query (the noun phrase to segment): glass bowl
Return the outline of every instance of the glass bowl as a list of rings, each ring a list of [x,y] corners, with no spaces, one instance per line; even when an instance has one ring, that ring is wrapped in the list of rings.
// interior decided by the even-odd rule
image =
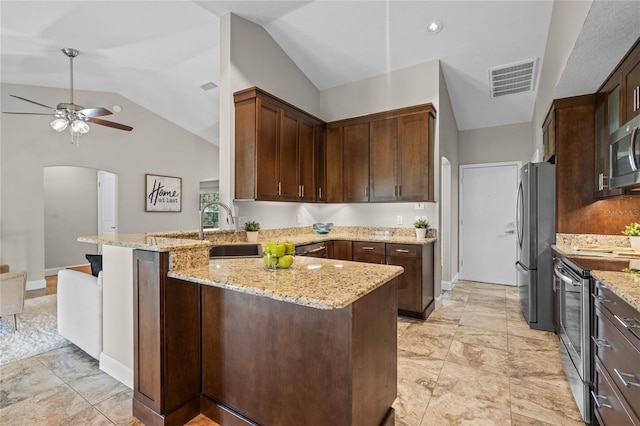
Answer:
[[[315,231],[320,234],[325,234],[329,233],[332,229],[333,225],[333,223],[314,223],[312,226]]]

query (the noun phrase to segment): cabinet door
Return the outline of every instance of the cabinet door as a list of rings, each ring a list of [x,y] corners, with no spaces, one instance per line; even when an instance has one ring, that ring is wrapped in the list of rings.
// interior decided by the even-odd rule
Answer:
[[[344,202],[365,202],[369,200],[368,186],[369,180],[369,123],[360,123],[362,124],[348,125],[343,127],[343,156]]]
[[[299,201],[312,202],[316,200],[315,187],[315,144],[314,125],[303,120],[298,123],[298,156],[297,160],[298,170],[298,182],[300,186],[299,193]]]
[[[318,194],[323,196],[326,202],[343,202],[343,129],[341,128],[329,128],[326,135],[325,164],[326,175],[324,193],[321,192]]]
[[[398,196],[398,118],[382,120],[375,121],[370,124],[369,167],[369,181],[370,193],[369,200],[380,202],[397,200]]]
[[[281,114],[280,127],[279,150],[279,165],[278,169],[279,175],[279,179],[280,199],[284,201],[298,201],[299,195],[299,183],[297,173],[297,161],[298,155],[297,151],[298,139],[298,128],[299,122],[296,116],[284,110]],[[258,165],[262,161],[262,157],[258,157]]]
[[[624,98],[624,122],[626,122],[639,115],[640,115],[640,43],[625,62],[629,62],[628,63],[623,71],[623,80],[625,94]]]
[[[279,154],[278,147],[280,111],[278,107],[261,99],[258,99],[257,126],[258,135],[256,145],[256,183],[257,189],[256,199],[261,200],[279,200]]]
[[[387,264],[392,265],[400,266],[404,268],[404,272],[398,277],[398,309],[419,313],[422,313],[422,278],[421,263],[420,259],[400,257],[387,257]]]
[[[398,118],[399,147],[398,154],[398,181],[397,198],[402,201],[418,201],[433,200],[432,192],[433,184],[430,171],[433,160],[432,147],[429,141],[429,113],[418,113]]]
[[[555,155],[555,113],[553,108],[548,114],[544,121],[542,129],[543,135],[543,146],[544,150],[543,161],[547,161]]]
[[[611,189],[608,187],[609,173],[609,131],[607,112],[608,101],[607,90],[604,90],[597,95],[596,102],[596,112],[595,118],[596,122],[595,149],[595,198],[604,198],[622,194],[622,189]]]
[[[351,241],[341,240],[333,240],[333,251],[332,255],[333,255],[332,259],[352,261],[353,260],[352,243]]]

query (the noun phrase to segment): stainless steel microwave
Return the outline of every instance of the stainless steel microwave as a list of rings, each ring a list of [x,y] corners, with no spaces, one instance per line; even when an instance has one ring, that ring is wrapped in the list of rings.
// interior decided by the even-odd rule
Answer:
[[[615,188],[640,187],[640,139],[640,116],[637,116],[631,120],[615,132],[611,134],[610,153],[610,187]]]

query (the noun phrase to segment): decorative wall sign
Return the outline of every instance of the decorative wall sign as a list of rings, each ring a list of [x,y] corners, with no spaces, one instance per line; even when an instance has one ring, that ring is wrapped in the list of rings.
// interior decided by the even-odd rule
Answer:
[[[146,192],[145,211],[150,212],[181,212],[182,197],[182,193],[181,189],[182,179],[178,177],[174,177],[157,175],[145,174],[145,184]]]

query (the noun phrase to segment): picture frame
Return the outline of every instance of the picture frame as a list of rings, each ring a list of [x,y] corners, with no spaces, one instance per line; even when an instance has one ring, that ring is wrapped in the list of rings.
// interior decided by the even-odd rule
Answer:
[[[182,208],[182,178],[178,177],[150,174],[145,174],[145,212],[181,212]]]

